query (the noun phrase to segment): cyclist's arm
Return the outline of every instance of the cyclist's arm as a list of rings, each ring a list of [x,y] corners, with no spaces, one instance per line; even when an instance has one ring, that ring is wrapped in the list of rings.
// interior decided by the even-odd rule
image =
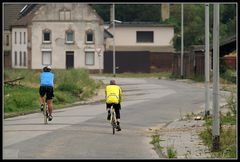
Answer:
[[[53,86],[54,88],[55,77],[54,73],[53,76]]]
[[[123,98],[122,93],[122,91],[120,87],[119,88],[119,102],[121,103]]]
[[[105,99],[107,103],[107,86],[105,89]]]

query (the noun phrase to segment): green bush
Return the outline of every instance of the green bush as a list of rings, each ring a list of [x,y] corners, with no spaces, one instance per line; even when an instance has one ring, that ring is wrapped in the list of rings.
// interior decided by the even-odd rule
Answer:
[[[174,147],[167,147],[167,154],[168,158],[176,158],[177,156],[177,151],[172,148]]]
[[[58,88],[60,91],[64,91],[75,92],[76,91],[78,87],[77,87],[76,83],[69,80],[70,81],[64,80],[63,82],[59,84]]]
[[[35,88],[31,88],[20,86],[13,87],[9,86],[6,85],[4,88],[4,111],[7,112],[21,112],[32,110],[36,110],[39,106],[38,90]]]
[[[39,76],[41,71],[37,70],[21,69],[4,69],[4,80],[11,80],[15,79],[19,77],[25,77],[21,82],[22,87],[18,85],[14,86],[4,85],[4,113],[13,114],[21,114],[27,112],[31,112],[39,109]],[[67,70],[53,69],[53,73],[55,74],[54,89],[54,93],[55,97],[53,99],[54,107],[61,107],[66,104],[70,104],[84,99],[90,97],[96,93],[96,89],[100,88],[102,84],[101,82],[97,82],[90,78],[87,69],[73,69]]]
[[[77,96],[79,96],[84,91],[84,87],[90,84],[92,84],[93,81],[89,78],[87,71],[83,69],[72,69],[71,70],[67,70],[63,73],[59,79],[57,75],[56,74],[57,81],[56,81],[58,85],[57,89],[61,91],[67,91],[72,93]],[[91,87],[94,88],[95,88],[95,86]]]
[[[198,82],[202,82],[206,79],[205,78],[204,76],[196,75],[189,78],[192,79],[194,81]]]
[[[227,69],[227,71],[226,69],[224,73],[220,73],[221,78],[222,78],[232,83],[236,83],[236,71],[235,70]]]
[[[39,81],[39,79],[40,71],[35,70],[23,69],[4,69],[4,80],[13,80],[17,78],[24,77],[24,78],[21,82],[38,83]]]
[[[54,105],[59,105],[63,104],[70,103],[77,101],[78,98],[77,97],[72,95],[72,94],[68,92],[57,91],[54,93],[54,97],[53,101]]]
[[[222,158],[235,158],[236,156],[236,132],[236,115],[234,116],[230,115],[232,114],[227,113],[226,115],[220,114],[220,148],[218,151],[214,152],[212,152],[215,157]],[[213,143],[212,136],[212,118],[210,117],[206,119],[205,124],[205,128],[199,135],[203,141],[209,148],[210,149],[212,149],[212,141]]]
[[[235,116],[236,114],[236,94],[235,96],[233,92],[231,92],[230,96],[226,99],[227,103],[227,106],[231,111]]]
[[[173,73],[168,77],[173,80],[178,79],[182,78],[181,77],[181,76]]]

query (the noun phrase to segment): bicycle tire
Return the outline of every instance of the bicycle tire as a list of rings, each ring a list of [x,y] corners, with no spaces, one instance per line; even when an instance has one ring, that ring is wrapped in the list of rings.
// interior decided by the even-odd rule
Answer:
[[[47,103],[45,103],[44,106],[44,111],[43,109],[44,114],[43,112],[44,116],[44,124],[47,124],[48,115],[47,108]]]
[[[111,115],[112,121],[111,119],[112,123],[113,135],[115,134],[116,123],[115,114],[115,110],[113,108],[112,111]]]
[[[114,125],[112,126],[113,130],[113,136],[115,133],[115,129]]]

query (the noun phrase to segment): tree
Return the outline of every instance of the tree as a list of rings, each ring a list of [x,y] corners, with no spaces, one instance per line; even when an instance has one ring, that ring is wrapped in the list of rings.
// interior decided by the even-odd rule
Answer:
[[[108,4],[90,4],[90,6],[94,9],[95,9],[98,14],[105,22],[110,21],[110,6],[112,5]]]
[[[170,18],[163,22],[161,19],[161,4],[115,4],[115,18],[124,22],[156,22],[164,24],[170,24],[174,25],[174,32],[173,45],[176,50],[180,50],[181,46],[181,4],[170,4]],[[190,46],[195,45],[205,45],[205,6],[204,2],[199,4],[184,4],[184,49],[187,50]],[[220,4],[220,42],[228,37],[236,34],[236,4]],[[110,6],[113,4],[94,4],[92,6],[103,19],[105,21],[110,21]],[[213,24],[213,4],[210,4],[209,12],[210,20],[210,43],[212,42]]]
[[[129,22],[140,22],[138,21],[147,22],[160,22],[161,20],[161,5],[159,4],[156,5],[154,4],[115,4],[115,18],[122,21]],[[109,22],[110,20],[110,8],[112,4],[93,4],[95,5],[91,5],[103,19],[105,21]]]
[[[205,43],[205,5],[203,4],[187,4],[185,5],[184,6],[184,46],[185,50],[190,48],[190,46],[195,45],[204,45]],[[236,34],[236,4],[221,4],[220,7],[220,42],[228,37]],[[176,50],[180,50],[181,46],[181,4],[174,4],[176,5],[171,5],[170,12],[170,19],[169,19],[163,23],[167,23],[172,24],[175,26],[175,34],[173,40],[173,44]],[[210,42],[212,42],[213,24],[213,6],[211,3],[210,8]]]

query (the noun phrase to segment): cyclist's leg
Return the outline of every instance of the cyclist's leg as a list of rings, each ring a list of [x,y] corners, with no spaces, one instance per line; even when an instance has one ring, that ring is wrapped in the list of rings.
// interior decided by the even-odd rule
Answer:
[[[120,125],[120,113],[121,105],[119,104],[114,104],[115,111],[116,115],[117,125],[117,129],[120,131],[121,130]]]
[[[40,86],[39,91],[40,96],[39,99],[41,107],[41,111],[43,111],[43,107],[45,100],[44,96],[46,92],[44,87]]]
[[[53,98],[54,96],[53,92],[53,88],[48,87],[47,90],[47,97],[48,111],[50,116],[52,116],[53,108]]]
[[[113,106],[115,109],[116,117],[117,121],[121,122],[120,121],[120,113],[121,105],[119,104],[114,104]]]
[[[110,111],[112,104],[107,104],[106,102],[106,108],[108,115],[107,116],[107,120],[110,120],[110,115],[111,117]]]

